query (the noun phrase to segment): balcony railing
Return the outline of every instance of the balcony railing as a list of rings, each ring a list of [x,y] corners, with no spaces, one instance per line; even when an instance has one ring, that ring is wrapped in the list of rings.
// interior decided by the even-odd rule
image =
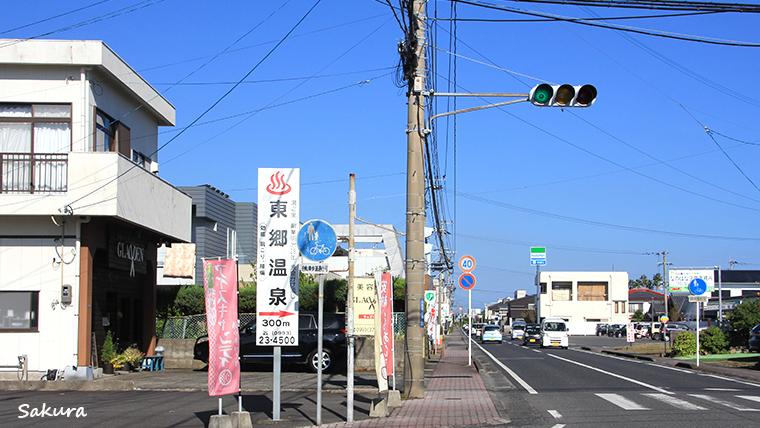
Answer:
[[[68,168],[68,154],[42,154],[20,153],[0,153],[0,193],[9,194],[32,194],[63,193],[67,192]]]

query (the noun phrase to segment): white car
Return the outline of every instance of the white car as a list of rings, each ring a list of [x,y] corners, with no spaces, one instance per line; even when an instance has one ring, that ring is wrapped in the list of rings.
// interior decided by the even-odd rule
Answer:
[[[568,329],[564,320],[562,319],[544,319],[541,324],[541,347],[559,347],[567,349],[569,346]]]
[[[527,323],[520,321],[513,323],[511,333],[511,339],[513,340],[518,339],[522,340],[525,332],[526,324]]]

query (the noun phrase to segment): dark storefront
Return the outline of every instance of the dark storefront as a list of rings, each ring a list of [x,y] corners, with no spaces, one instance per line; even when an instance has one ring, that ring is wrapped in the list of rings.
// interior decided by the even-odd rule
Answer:
[[[89,297],[89,317],[81,309],[80,328],[80,364],[93,364],[91,344],[87,362],[82,357],[82,339],[90,337],[90,345],[94,336],[99,364],[100,351],[109,330],[122,349],[134,345],[142,352],[150,355],[154,350],[156,341],[155,337],[156,263],[158,237],[141,228],[109,219],[95,219],[82,226],[82,286],[87,282]],[[90,265],[88,270],[84,264]]]

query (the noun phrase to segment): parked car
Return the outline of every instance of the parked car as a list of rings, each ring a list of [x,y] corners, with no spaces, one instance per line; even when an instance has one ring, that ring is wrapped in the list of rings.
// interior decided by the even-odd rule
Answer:
[[[624,326],[624,324],[613,324],[611,325],[610,325],[607,331],[607,336],[611,337],[615,336],[615,334],[617,331],[618,330]]]
[[[298,346],[282,347],[282,355],[283,361],[291,361],[303,364],[312,372],[318,371],[317,338],[317,312],[300,311],[298,319]],[[347,345],[345,325],[345,315],[336,313],[323,313],[323,359],[322,363],[323,371],[329,371],[335,368],[337,359],[345,355],[347,351]],[[273,346],[256,346],[256,324],[255,319],[239,329],[240,337],[240,361],[244,364],[252,364],[270,362],[274,355]],[[194,358],[208,364],[209,355],[208,337],[202,336],[196,340],[194,347]]]
[[[541,341],[541,337],[540,324],[535,324],[531,323],[526,325],[523,337],[523,346],[527,346],[531,344],[540,345]]]
[[[609,324],[605,323],[598,323],[596,326],[596,336],[601,336],[606,335],[608,334]]]
[[[481,337],[481,343],[491,342],[495,342],[502,343],[503,338],[499,326],[495,324],[488,324],[483,326]]]
[[[524,334],[525,326],[526,328],[526,323],[522,321],[515,321],[512,326],[511,335],[511,340],[520,339],[522,339]]]
[[[622,324],[621,327],[616,330],[615,331],[613,334],[614,337],[626,337],[627,335],[627,324]]]
[[[676,323],[667,323],[665,327],[665,331],[664,335],[660,330],[662,327],[657,322],[657,331],[652,334],[652,339],[655,340],[665,340],[665,341],[669,340],[669,332],[674,331],[691,331],[692,329],[688,326],[684,324]]]
[[[757,324],[750,332],[750,337],[748,345],[750,352],[760,352],[760,324]]]
[[[648,337],[649,331],[649,327],[646,323],[640,322],[641,323],[636,323],[634,324],[635,330],[635,337],[637,338],[641,338]]]

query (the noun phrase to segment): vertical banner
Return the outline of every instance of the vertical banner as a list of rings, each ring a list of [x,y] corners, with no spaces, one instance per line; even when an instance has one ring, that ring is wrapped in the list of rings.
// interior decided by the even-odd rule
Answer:
[[[258,251],[256,260],[257,284],[257,293],[256,342],[257,346],[298,346],[298,280],[299,275],[298,256],[299,252],[298,243],[299,221],[300,169],[296,169],[258,168]]]
[[[381,322],[382,311],[379,302],[381,279],[381,274],[377,272],[374,279],[375,283],[375,298],[378,304],[373,305],[374,313],[374,328],[375,332],[374,343],[374,352],[375,368],[378,385],[378,392],[381,393],[388,391],[388,378],[386,361],[384,352],[383,351],[381,330],[382,328],[382,320]]]
[[[435,334],[437,323],[437,313],[436,296],[436,292],[432,290],[426,290],[424,296],[426,307],[425,319],[427,323],[427,333],[431,340],[435,339]]]
[[[354,336],[376,336],[377,302],[376,279],[372,277],[354,277]]]
[[[209,355],[208,368],[208,391],[210,396],[215,396],[238,393],[240,386],[240,372],[239,353],[240,343],[238,325],[238,309],[236,268],[235,259],[229,260],[203,260],[204,284],[208,332]]]
[[[391,273],[384,273],[381,277],[378,288],[378,296],[380,315],[380,324],[379,335],[381,339],[382,351],[385,358],[386,366],[386,376],[392,376],[394,373],[394,358],[393,347],[394,343],[393,320],[392,308],[393,304],[393,291]]]

